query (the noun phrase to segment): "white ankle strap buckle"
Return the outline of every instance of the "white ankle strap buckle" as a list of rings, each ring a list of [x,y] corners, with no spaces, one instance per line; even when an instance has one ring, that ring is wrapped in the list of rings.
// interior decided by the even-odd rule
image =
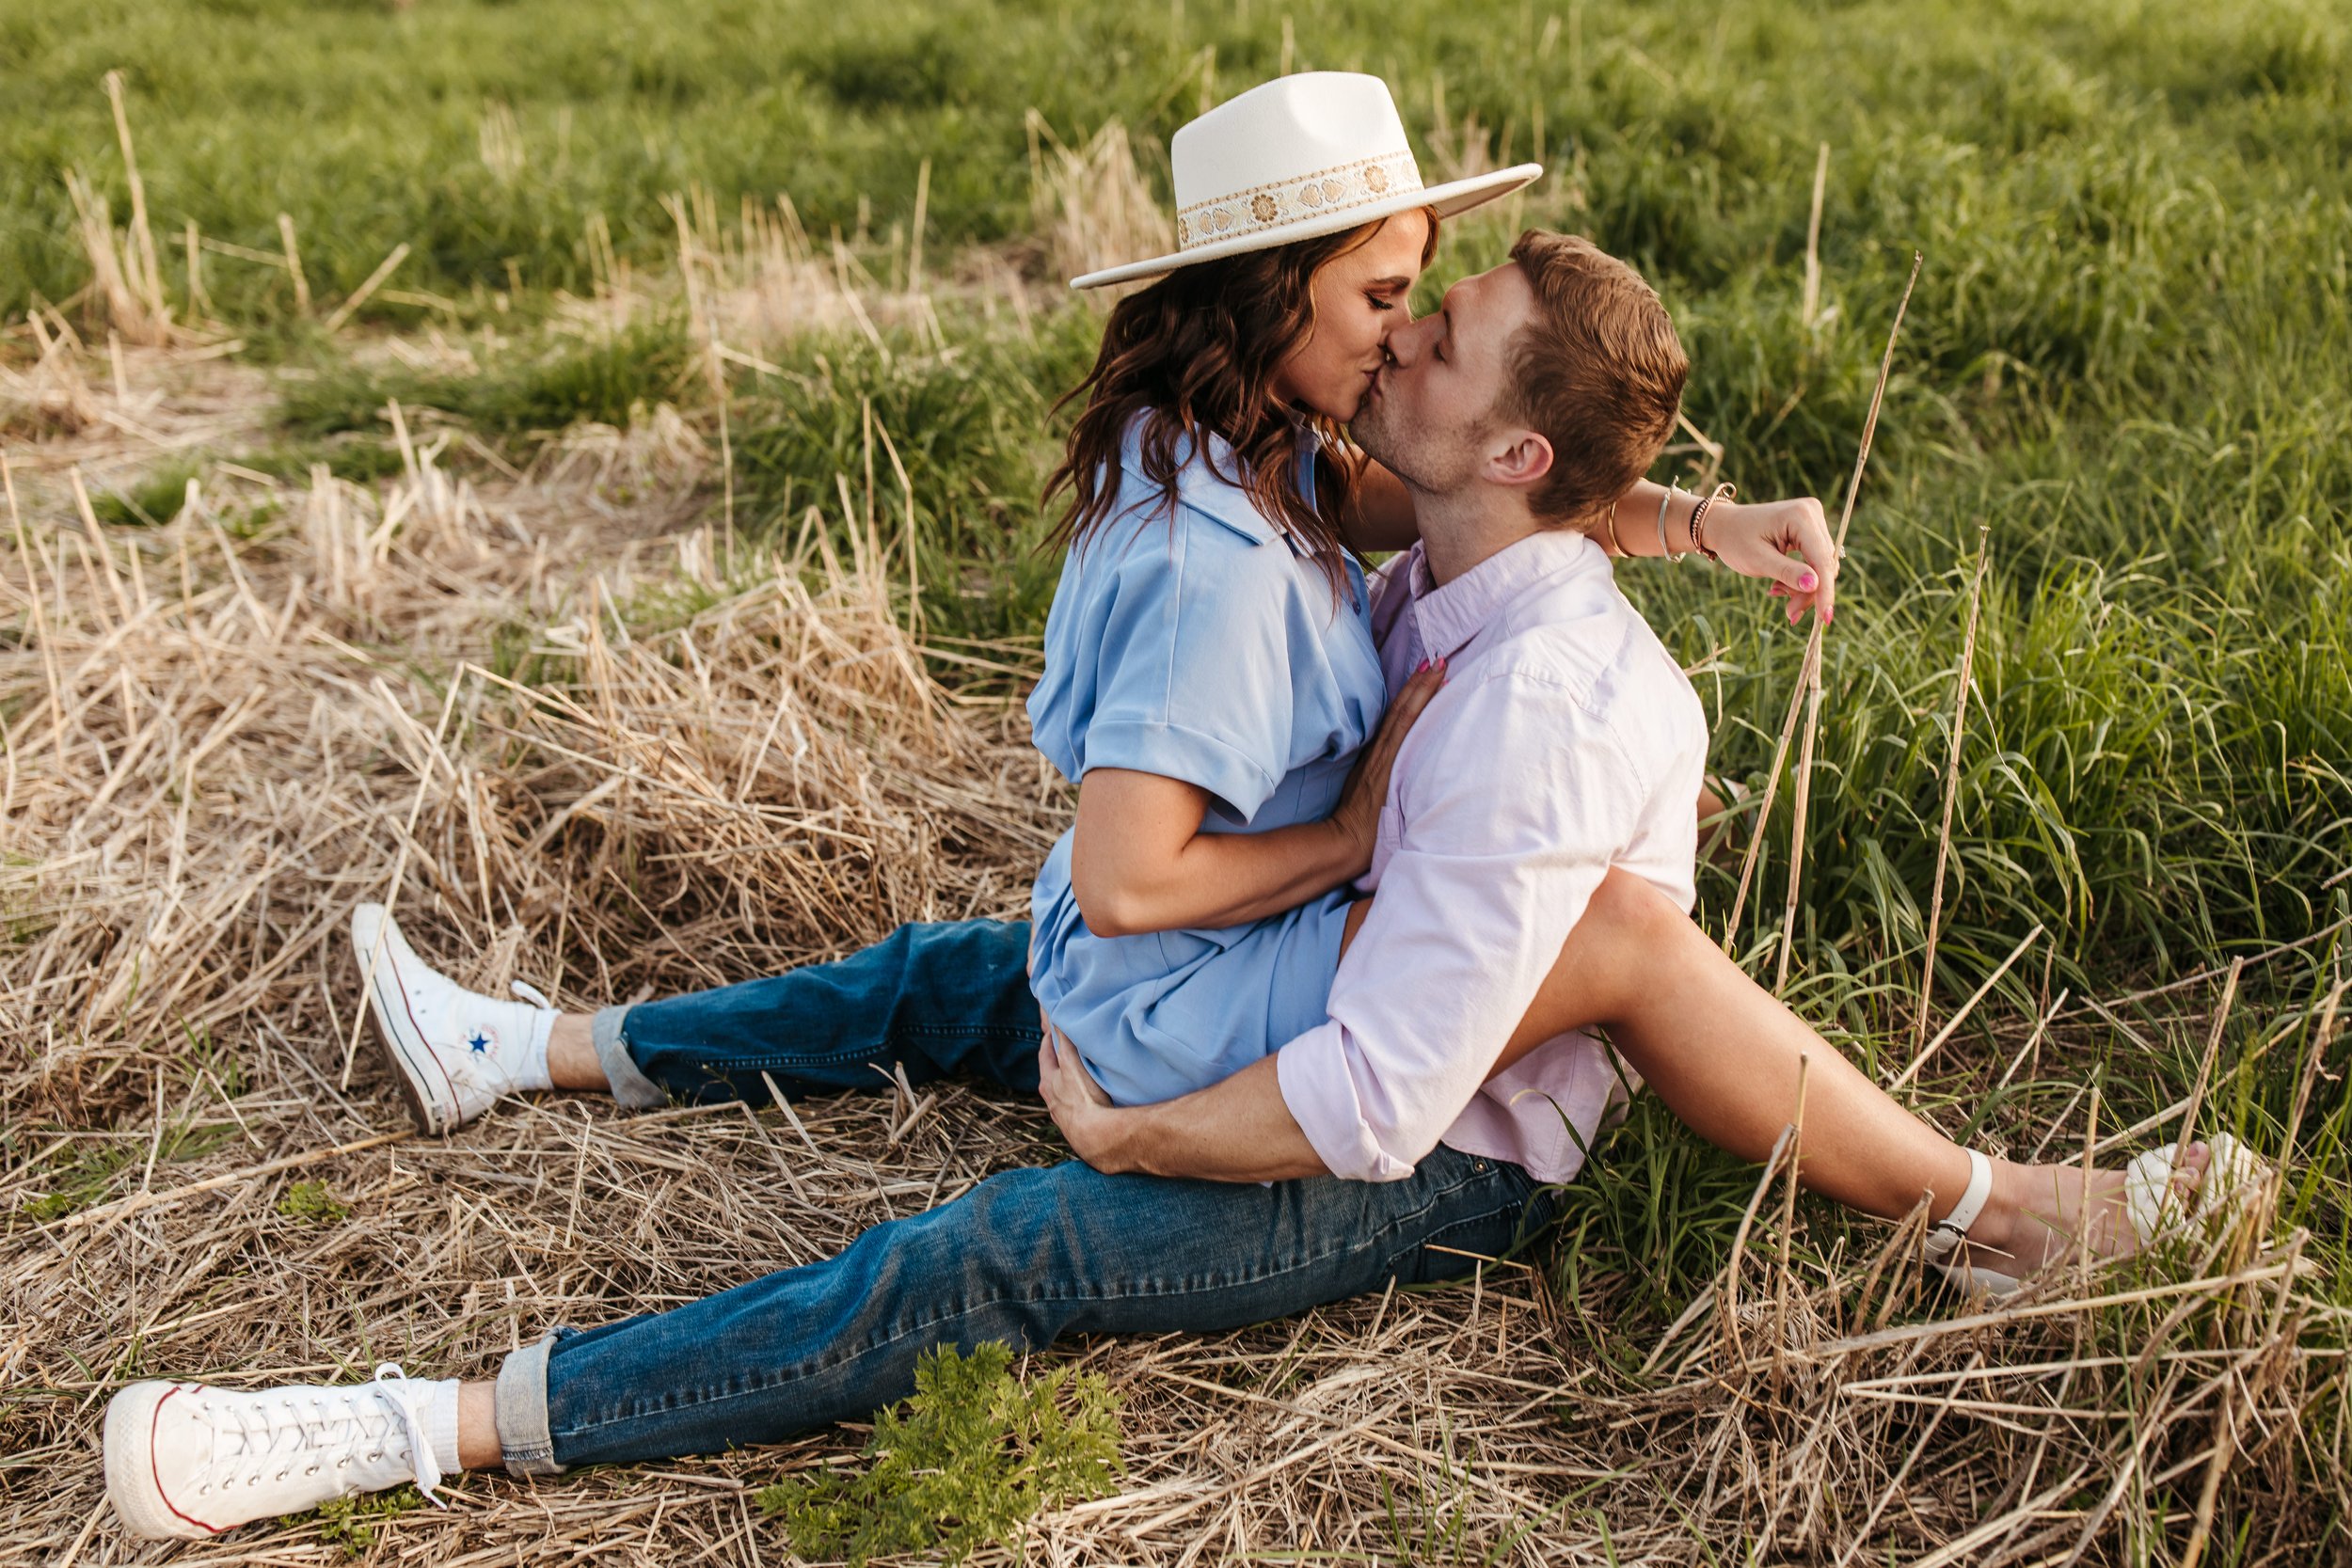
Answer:
[[[1960,1245],[1990,1197],[1994,1173],[1990,1160],[1978,1149],[1964,1150],[1970,1162],[1971,1177],[1958,1203],[1941,1219],[1932,1224],[1923,1244],[1930,1259],[1940,1259]]]

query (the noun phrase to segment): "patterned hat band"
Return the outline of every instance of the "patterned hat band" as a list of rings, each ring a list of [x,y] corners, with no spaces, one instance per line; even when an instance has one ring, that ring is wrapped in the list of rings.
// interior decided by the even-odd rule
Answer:
[[[1327,214],[1371,204],[1422,189],[1422,182],[1410,150],[1346,164],[1228,195],[1184,208],[1178,214],[1176,227],[1180,252],[1305,222]]]

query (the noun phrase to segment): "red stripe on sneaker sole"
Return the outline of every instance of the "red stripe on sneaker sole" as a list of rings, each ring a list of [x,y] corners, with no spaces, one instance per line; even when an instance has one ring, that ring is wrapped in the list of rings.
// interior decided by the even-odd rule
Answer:
[[[380,995],[384,969],[390,969],[405,1014],[418,1040],[448,1090],[451,1109],[446,1127],[426,1129],[430,1132],[445,1132],[462,1122],[463,1104],[453,1084],[430,1043],[410,1005],[405,983],[399,976],[398,962],[388,940],[382,947],[375,990],[379,1022],[388,1015],[381,1006]],[[411,1054],[398,1037],[397,1029],[387,1027],[383,1031],[405,1058]],[[383,935],[389,940],[391,933],[388,930]]]
[[[150,1467],[157,1497],[173,1515],[213,1535],[221,1534],[227,1527],[217,1527],[185,1513],[177,1508],[164,1488],[156,1464],[156,1435],[163,1405],[171,1398],[183,1391],[183,1386],[176,1385],[157,1400],[151,1415],[151,1429],[149,1442]]]

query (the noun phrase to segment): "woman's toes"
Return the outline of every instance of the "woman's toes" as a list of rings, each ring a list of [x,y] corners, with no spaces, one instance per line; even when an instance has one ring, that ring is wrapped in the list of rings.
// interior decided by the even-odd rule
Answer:
[[[2185,1210],[2193,1212],[2212,1158],[2211,1148],[2201,1140],[2191,1143],[2175,1161],[2170,1180],[2171,1188]]]

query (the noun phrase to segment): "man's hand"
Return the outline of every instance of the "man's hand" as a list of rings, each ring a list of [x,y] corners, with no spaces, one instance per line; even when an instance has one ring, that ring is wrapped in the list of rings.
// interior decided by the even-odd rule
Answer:
[[[1704,525],[1708,543],[1724,565],[1742,575],[1772,580],[1772,595],[1789,599],[1788,618],[1794,625],[1807,609],[1817,610],[1825,623],[1834,618],[1834,593],[1839,563],[1837,548],[1829,531],[1821,504],[1814,498],[1803,497],[1780,501],[1741,504],[1724,503],[1709,510]]]
[[[1104,1174],[1138,1174],[1236,1182],[1281,1180],[1329,1174],[1283,1102],[1274,1056],[1269,1055],[1206,1089],[1151,1105],[1118,1106],[1092,1079],[1071,1043],[1041,1011],[1040,1090],[1055,1121],[1078,1158]]]
[[[1376,839],[1379,816],[1387,800],[1395,760],[1404,740],[1433,696],[1444,684],[1446,670],[1442,660],[1418,669],[1406,682],[1385,712],[1375,735],[1359,754],[1329,823],[1349,846],[1356,877],[1370,869]]]
[[[1089,1074],[1076,1052],[1041,1009],[1040,1091],[1056,1123],[1078,1158],[1104,1174],[1120,1174],[1125,1168],[1116,1158],[1119,1127],[1123,1114]]]

